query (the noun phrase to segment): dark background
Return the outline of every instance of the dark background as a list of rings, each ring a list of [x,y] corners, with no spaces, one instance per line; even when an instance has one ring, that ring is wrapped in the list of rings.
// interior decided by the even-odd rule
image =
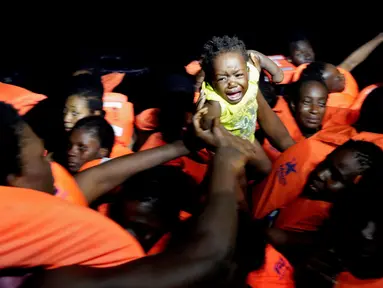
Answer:
[[[119,4],[112,2],[102,2],[98,5],[87,6],[83,5],[71,6],[67,5],[39,8],[34,5],[29,12],[27,7],[9,12],[4,8],[3,15],[14,14],[8,18],[3,18],[2,41],[0,48],[0,71],[19,71],[24,77],[25,85],[36,91],[51,94],[55,89],[47,88],[61,85],[58,79],[79,66],[90,62],[101,54],[114,54],[123,56],[125,68],[148,67],[157,71],[171,70],[184,65],[197,57],[204,42],[214,35],[236,35],[244,40],[248,48],[258,50],[267,55],[286,54],[289,35],[294,31],[303,30],[313,44],[318,60],[338,64],[353,51],[383,30],[378,4],[359,3],[357,7],[339,5],[336,10],[331,3],[310,1],[289,3],[281,6],[278,2],[270,2],[266,4],[259,2],[227,2],[223,1],[210,3],[181,1],[172,3],[155,2],[151,3],[147,2],[126,2]],[[383,47],[379,47],[364,63],[353,72],[361,87],[382,79]]]
[[[46,94],[50,101],[43,101],[25,117],[34,130],[45,142],[46,148],[60,158],[58,150],[63,152],[62,157],[65,161],[66,139],[62,124],[62,115],[67,77],[81,65],[96,64],[98,57],[107,54],[120,55],[123,59],[122,63],[112,65],[131,69],[145,67],[150,68],[151,75],[126,81],[120,91],[127,95],[134,104],[136,113],[158,104],[161,100],[158,93],[156,78],[170,71],[182,70],[184,65],[197,58],[204,42],[215,35],[236,35],[246,42],[247,48],[257,50],[267,55],[280,54],[288,54],[288,37],[293,31],[303,30],[312,43],[318,59],[338,65],[354,50],[383,31],[379,5],[370,6],[360,2],[354,11],[347,11],[352,5],[344,6],[337,2],[341,8],[335,12],[333,5],[311,1],[287,3],[284,8],[276,2],[265,3],[253,2],[251,6],[243,2],[229,2],[221,1],[208,7],[205,2],[177,2],[171,3],[157,2],[150,3],[146,1],[141,3],[143,7],[139,7],[137,2],[126,2],[119,4],[112,2],[102,2],[83,7],[85,3],[78,3],[76,7],[68,4],[51,3],[38,8],[34,2],[31,8],[20,5],[12,8],[3,7],[1,20],[0,71],[1,76],[17,72],[19,85],[36,92]],[[352,72],[359,84],[360,88],[383,80],[383,44],[371,54],[367,60]]]

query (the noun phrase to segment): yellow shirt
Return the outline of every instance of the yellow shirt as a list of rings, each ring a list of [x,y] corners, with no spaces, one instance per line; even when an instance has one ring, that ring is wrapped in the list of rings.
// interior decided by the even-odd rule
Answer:
[[[257,99],[259,72],[254,66],[248,64],[249,70],[249,83],[247,92],[239,103],[235,104],[231,104],[217,94],[211,86],[205,82],[202,84],[202,88],[207,98],[205,99],[219,102],[221,109],[221,113],[220,122],[226,129],[234,135],[253,142],[255,138],[254,134],[256,129],[257,114],[258,106]]]

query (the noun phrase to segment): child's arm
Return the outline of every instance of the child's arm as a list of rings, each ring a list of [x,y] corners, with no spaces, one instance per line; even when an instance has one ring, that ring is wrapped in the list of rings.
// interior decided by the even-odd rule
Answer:
[[[267,175],[270,173],[272,166],[270,159],[267,156],[259,142],[256,140],[252,143],[239,137],[233,135],[220,125],[219,124],[219,118],[212,119],[211,125],[209,129],[204,129],[202,126],[201,121],[208,112],[208,108],[204,107],[197,112],[193,117],[193,121],[195,132],[197,137],[201,139],[206,143],[216,148],[217,144],[218,143],[214,143],[214,139],[212,129],[220,130],[220,133],[225,136],[226,141],[230,142],[230,146],[234,147],[245,154],[251,155],[248,162],[249,165],[255,168],[255,172],[260,173],[263,175]]]
[[[219,119],[221,115],[221,108],[219,102],[215,101],[207,100],[206,101],[203,106],[203,108],[207,108],[207,113],[202,116],[202,120],[201,123],[202,129],[207,130],[211,130],[213,126],[213,123],[214,119],[218,118]]]
[[[248,50],[248,53],[253,65],[260,70],[260,69],[264,69],[271,74],[273,82],[278,83],[282,82],[284,78],[284,76],[283,72],[271,59],[259,52],[254,50]],[[259,63],[259,65],[256,64]]]
[[[259,124],[264,131],[268,139],[274,147],[275,147],[281,152],[287,150],[291,146],[295,144],[295,142],[291,137],[288,132],[286,128],[279,118],[272,110],[264,98],[260,90],[258,90],[257,99],[259,108],[258,109],[258,120]]]
[[[342,68],[348,71],[352,70],[361,63],[372,53],[375,48],[383,42],[383,33],[380,33],[380,34],[360,47],[347,57],[338,67]]]

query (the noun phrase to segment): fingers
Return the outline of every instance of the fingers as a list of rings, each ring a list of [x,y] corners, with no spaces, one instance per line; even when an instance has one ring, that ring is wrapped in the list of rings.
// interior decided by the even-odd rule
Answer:
[[[204,130],[201,127],[201,121],[202,117],[208,113],[208,108],[205,107],[197,111],[195,115],[193,117],[193,124],[195,131],[200,133]]]
[[[212,127],[214,137],[216,138],[217,146],[220,147],[228,146],[229,144],[229,142],[224,132],[225,129],[220,125],[220,120],[219,118],[215,118],[213,121],[213,129]]]
[[[203,108],[205,104],[206,100],[206,98],[205,94],[203,90],[201,90],[199,100],[198,98],[197,105],[197,111]]]
[[[257,67],[261,64],[259,64],[259,60],[256,54],[252,52],[250,52],[250,55],[249,55],[253,65],[256,67]]]

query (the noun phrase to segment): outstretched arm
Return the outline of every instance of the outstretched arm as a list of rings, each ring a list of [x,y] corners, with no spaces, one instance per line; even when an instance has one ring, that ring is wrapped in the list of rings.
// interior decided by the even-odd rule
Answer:
[[[380,34],[360,47],[347,57],[338,67],[342,68],[348,71],[351,71],[357,66],[361,63],[372,53],[375,48],[383,42],[383,33],[380,33]]]
[[[41,287],[48,288],[53,287],[57,288],[64,287],[80,288],[95,287],[133,287],[140,288],[153,287],[153,282],[157,288],[196,287],[206,278],[220,271],[229,255],[230,250],[235,244],[237,219],[236,194],[239,184],[238,177],[244,173],[244,166],[247,161],[247,157],[231,147],[222,147],[217,150],[213,163],[208,203],[204,211],[197,220],[188,237],[184,242],[171,246],[163,253],[133,261],[127,264],[116,267],[99,269],[82,266],[70,266],[46,271],[41,275],[37,275],[23,287]]]

